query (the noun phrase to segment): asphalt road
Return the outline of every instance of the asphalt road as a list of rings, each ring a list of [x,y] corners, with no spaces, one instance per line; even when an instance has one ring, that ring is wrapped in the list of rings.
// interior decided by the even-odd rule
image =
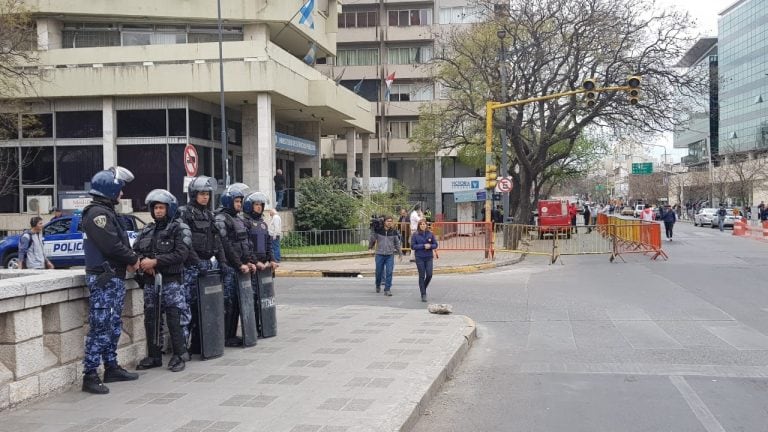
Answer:
[[[414,431],[529,431],[533,432],[660,431],[688,432],[768,431],[768,289],[767,243],[732,236],[730,229],[725,232],[679,223],[674,241],[663,244],[671,259],[653,262],[641,255],[629,256],[626,263],[609,263],[606,256],[563,257],[563,264],[548,265],[545,259],[529,258],[521,264],[477,274],[436,276],[430,289],[430,301],[451,303],[456,313],[467,315],[477,322],[479,338],[457,371],[425,411]],[[415,277],[395,278],[392,298],[374,294],[372,279],[292,279],[279,287],[280,301],[287,304],[326,305],[367,304],[422,309]]]

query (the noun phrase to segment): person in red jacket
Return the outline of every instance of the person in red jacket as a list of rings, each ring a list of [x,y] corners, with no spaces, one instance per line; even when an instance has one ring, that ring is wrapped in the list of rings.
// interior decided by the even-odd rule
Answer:
[[[573,233],[578,233],[576,226],[576,223],[578,211],[577,207],[575,203],[571,203],[568,209],[568,213],[569,215],[571,220],[572,230]]]

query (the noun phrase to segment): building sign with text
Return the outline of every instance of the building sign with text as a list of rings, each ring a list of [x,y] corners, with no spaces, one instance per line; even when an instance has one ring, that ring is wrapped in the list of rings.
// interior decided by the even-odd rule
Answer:
[[[478,190],[483,188],[485,184],[485,177],[461,177],[459,178],[442,178],[442,193],[452,193],[470,191]]]
[[[275,146],[277,150],[282,150],[290,152],[312,156],[316,156],[318,153],[317,145],[315,142],[305,139],[281,133],[275,133]]]

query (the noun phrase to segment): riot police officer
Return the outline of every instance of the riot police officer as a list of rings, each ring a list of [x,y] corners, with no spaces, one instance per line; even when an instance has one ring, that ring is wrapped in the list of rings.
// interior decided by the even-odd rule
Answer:
[[[110,391],[100,380],[97,370],[103,359],[105,367],[104,383],[137,380],[139,375],[127,371],[118,365],[116,351],[121,332],[121,317],[126,292],[125,285],[126,271],[133,272],[138,267],[139,261],[138,256],[131,250],[127,233],[118,218],[114,207],[122,195],[122,188],[134,178],[133,174],[123,167],[115,166],[97,173],[92,177],[90,194],[94,200],[84,209],[82,218],[86,274],[86,283],[89,290],[89,331],[85,340],[83,391],[96,394],[105,394]]]
[[[242,339],[236,336],[239,315],[238,284],[237,272],[247,273],[251,270],[248,265],[251,250],[248,224],[240,214],[242,210],[243,201],[248,191],[248,186],[242,183],[235,183],[226,188],[220,198],[221,207],[215,214],[215,224],[221,237],[222,248],[226,259],[221,263],[222,281],[224,292],[225,334],[225,346],[242,346]]]
[[[143,370],[162,366],[162,361],[160,328],[161,314],[164,312],[171,339],[173,354],[168,364],[170,371],[177,372],[184,370],[185,363],[182,357],[186,352],[186,344],[181,322],[182,311],[187,310],[182,275],[185,262],[192,243],[192,237],[188,226],[174,218],[178,206],[176,198],[168,191],[163,189],[156,189],[149,192],[145,200],[154,222],[145,227],[134,242],[134,249],[140,256],[139,268],[143,272],[144,292],[144,315],[147,343],[147,357],[139,362],[137,369]]]
[[[250,260],[252,287],[254,294],[254,301],[258,335],[265,337],[275,336],[276,320],[274,314],[274,290],[271,282],[268,287],[263,285],[260,280],[264,270],[274,271],[278,265],[273,256],[271,237],[267,223],[263,220],[263,214],[269,204],[267,196],[261,192],[255,192],[246,197],[243,207],[246,216],[251,224],[250,234],[252,249]]]
[[[195,294],[197,281],[199,276],[205,276],[212,267],[211,259],[214,255],[219,263],[226,262],[222,249],[219,233],[215,226],[214,215],[209,206],[211,196],[216,187],[216,180],[206,176],[200,176],[192,179],[188,187],[188,194],[189,200],[186,206],[179,207],[178,218],[190,228],[192,235],[192,243],[184,271],[184,279],[185,297],[188,307],[182,317],[182,325],[185,326],[186,334],[191,334],[191,348],[193,352],[197,351],[199,340],[199,329],[196,323],[197,317],[197,299]]]

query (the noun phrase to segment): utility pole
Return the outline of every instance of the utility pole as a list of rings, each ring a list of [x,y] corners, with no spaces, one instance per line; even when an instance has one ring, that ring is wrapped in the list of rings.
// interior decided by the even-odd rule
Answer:
[[[507,96],[506,52],[504,44],[504,40],[506,36],[506,31],[502,29],[497,31],[497,35],[500,41],[500,49],[499,53],[500,65],[501,89],[501,103],[506,102]],[[506,178],[509,174],[507,129],[506,127],[508,110],[504,107],[503,112],[503,119],[505,127],[502,130],[500,139],[502,148],[501,161],[501,177]],[[506,222],[509,212],[509,191],[504,191],[502,195],[502,223]]]
[[[226,121],[224,86],[223,50],[223,32],[221,14],[221,0],[217,0],[218,26],[218,36],[219,58],[220,68],[219,66],[220,78],[220,106],[221,126],[220,137],[222,145],[222,166],[224,179],[224,186],[227,187],[230,185],[230,181],[228,159]]]

